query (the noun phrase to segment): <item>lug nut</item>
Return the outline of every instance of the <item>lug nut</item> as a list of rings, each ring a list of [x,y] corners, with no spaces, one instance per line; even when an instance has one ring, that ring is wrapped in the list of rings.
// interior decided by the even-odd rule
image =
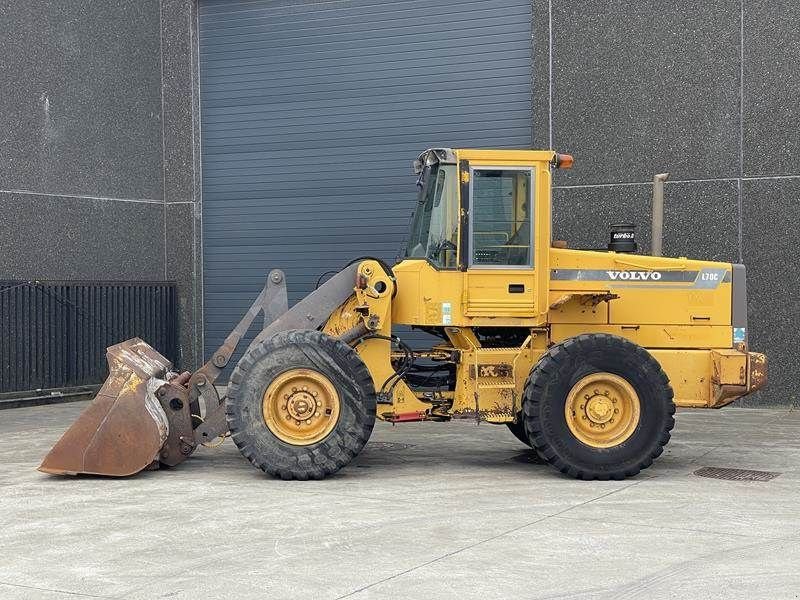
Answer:
[[[306,424],[310,424],[311,422],[310,418],[309,420],[308,418],[305,422]]]

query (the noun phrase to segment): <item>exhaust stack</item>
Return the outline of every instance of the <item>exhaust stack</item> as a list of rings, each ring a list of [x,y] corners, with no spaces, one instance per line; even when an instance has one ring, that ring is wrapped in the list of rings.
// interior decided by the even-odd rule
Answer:
[[[651,224],[651,256],[662,256],[663,228],[664,200],[664,182],[669,178],[669,173],[662,173],[654,176],[653,183],[652,217]]]

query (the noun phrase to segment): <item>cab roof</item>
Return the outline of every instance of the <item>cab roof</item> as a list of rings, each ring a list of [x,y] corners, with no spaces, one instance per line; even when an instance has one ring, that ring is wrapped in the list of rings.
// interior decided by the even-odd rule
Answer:
[[[503,149],[463,149],[441,148],[429,148],[421,153],[414,162],[415,172],[419,172],[424,166],[436,163],[455,164],[460,160],[515,163],[552,162],[556,156],[556,152],[551,150]]]

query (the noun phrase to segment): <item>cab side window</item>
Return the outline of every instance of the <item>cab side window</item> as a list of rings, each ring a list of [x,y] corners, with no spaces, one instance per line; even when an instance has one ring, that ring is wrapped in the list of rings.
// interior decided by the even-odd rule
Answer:
[[[471,239],[471,266],[478,267],[533,267],[532,169],[492,168],[474,168],[471,174],[471,217],[470,221]]]

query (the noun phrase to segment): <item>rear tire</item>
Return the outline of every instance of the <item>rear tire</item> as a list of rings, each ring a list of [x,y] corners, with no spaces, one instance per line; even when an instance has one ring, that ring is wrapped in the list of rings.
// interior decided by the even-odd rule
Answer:
[[[321,479],[336,472],[358,455],[368,440],[374,427],[376,411],[376,394],[369,371],[355,350],[338,340],[314,330],[298,330],[279,333],[248,351],[239,362],[232,375],[228,386],[226,413],[231,436],[242,454],[255,466],[272,475],[284,479]]]
[[[561,472],[579,479],[592,480],[622,479],[635,475],[648,466],[662,453],[674,424],[673,392],[666,375],[658,362],[645,349],[621,337],[605,334],[588,334],[575,337],[555,345],[544,355],[533,369],[525,385],[523,404],[525,426],[533,446],[542,459]]]

